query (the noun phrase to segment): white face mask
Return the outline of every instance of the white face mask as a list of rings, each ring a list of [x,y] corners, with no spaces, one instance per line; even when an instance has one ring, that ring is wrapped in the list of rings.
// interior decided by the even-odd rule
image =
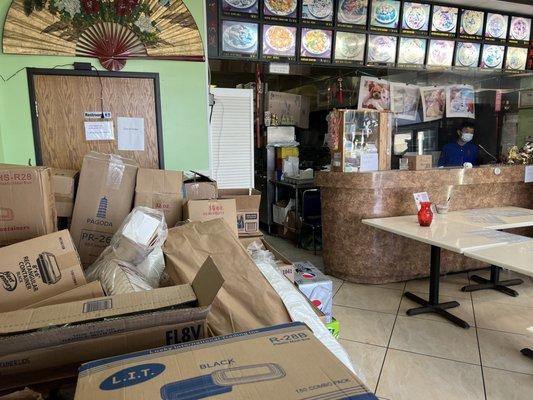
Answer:
[[[473,134],[471,133],[467,133],[463,132],[461,135],[461,140],[464,142],[468,142],[472,140],[473,138]]]

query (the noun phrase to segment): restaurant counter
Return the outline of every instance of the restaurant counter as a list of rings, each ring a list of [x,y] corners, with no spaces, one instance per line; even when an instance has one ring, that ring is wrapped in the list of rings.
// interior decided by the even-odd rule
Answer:
[[[413,192],[428,192],[431,201],[435,204],[444,203],[451,187],[450,211],[465,209],[506,206],[533,208],[533,183],[524,184],[525,166],[484,166],[471,169],[456,168],[452,169],[437,169],[418,171],[380,171],[364,173],[318,172],[315,184],[321,188],[323,236],[323,255],[326,273],[351,282],[377,284],[401,281],[429,275],[430,246],[361,224],[362,219],[416,214]],[[465,256],[442,250],[441,273],[470,270],[486,266]],[[531,236],[531,231],[520,230],[519,233]]]

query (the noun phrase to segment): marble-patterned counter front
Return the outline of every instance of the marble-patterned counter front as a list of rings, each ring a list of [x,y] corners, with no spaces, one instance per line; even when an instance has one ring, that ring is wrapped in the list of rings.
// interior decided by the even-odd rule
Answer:
[[[413,193],[427,191],[433,204],[443,203],[451,189],[450,210],[505,206],[515,206],[533,209],[533,184],[524,182],[525,166],[508,166],[488,167],[469,169],[437,169],[421,171],[381,171],[365,173],[321,172],[316,176],[316,184],[322,190],[323,255],[326,273],[355,283],[387,283],[429,276],[430,246],[361,224],[361,219],[416,214]],[[483,267],[482,263],[448,251],[442,251],[441,269],[442,273],[468,270]],[[524,229],[517,232],[531,236],[531,230]]]

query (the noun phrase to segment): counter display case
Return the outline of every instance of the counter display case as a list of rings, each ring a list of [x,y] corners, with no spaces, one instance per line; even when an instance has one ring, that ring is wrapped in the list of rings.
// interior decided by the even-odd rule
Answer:
[[[391,114],[387,112],[382,112],[367,110],[332,110],[328,116],[328,125],[329,145],[332,155],[332,170],[340,172],[364,172],[390,169],[391,125]]]

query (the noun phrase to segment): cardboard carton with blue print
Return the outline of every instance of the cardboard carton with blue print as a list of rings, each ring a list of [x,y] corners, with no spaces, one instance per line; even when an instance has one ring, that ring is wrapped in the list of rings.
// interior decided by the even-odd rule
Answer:
[[[118,229],[125,218],[132,209],[138,165],[136,161],[112,154],[103,154],[95,152],[90,152],[84,158],[80,174],[78,187],[70,231],[84,267],[89,266],[110,243],[111,238]]]

